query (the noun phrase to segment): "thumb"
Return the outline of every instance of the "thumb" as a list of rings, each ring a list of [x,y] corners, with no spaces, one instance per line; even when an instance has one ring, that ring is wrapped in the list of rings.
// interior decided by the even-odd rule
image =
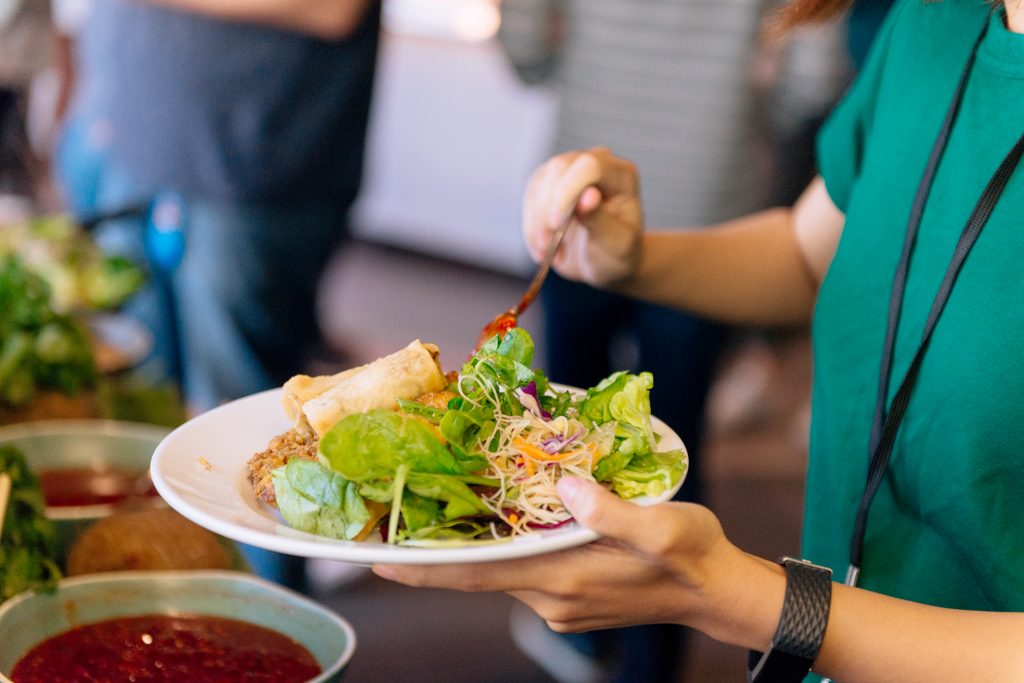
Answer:
[[[616,496],[597,483],[572,476],[567,476],[560,479],[557,485],[557,490],[565,505],[579,523],[602,536],[622,541],[634,546],[643,546],[643,530],[651,525],[650,511],[638,505],[627,502]]]

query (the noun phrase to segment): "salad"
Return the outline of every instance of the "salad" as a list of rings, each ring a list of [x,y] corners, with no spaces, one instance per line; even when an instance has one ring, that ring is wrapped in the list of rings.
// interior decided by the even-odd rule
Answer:
[[[78,310],[103,310],[119,307],[144,284],[144,276],[140,268],[124,257],[105,254],[88,234],[79,228],[68,216],[40,216],[24,222],[0,226],[0,257],[17,255],[26,267],[44,279],[49,286],[52,306],[59,312]]]
[[[0,256],[0,407],[20,408],[28,404],[39,390],[55,390],[67,395],[75,395],[94,386],[97,376],[87,334],[71,316],[56,312],[51,303],[51,292],[48,283],[26,267],[18,256]]]
[[[11,481],[8,505],[0,537],[0,602],[28,589],[52,590],[62,575],[57,562],[57,537],[52,522],[44,516],[45,503],[40,490],[38,479],[31,471],[23,453],[12,446],[0,446],[0,473],[8,475]]]
[[[277,504],[287,524],[302,531],[340,539],[360,539],[377,524],[386,543],[423,546],[500,541],[564,525],[572,520],[554,487],[562,476],[571,475],[601,482],[621,497],[657,496],[679,485],[688,465],[685,450],[658,450],[658,437],[652,428],[649,394],[654,382],[650,373],[616,372],[594,387],[582,392],[555,389],[541,371],[531,369],[535,344],[525,330],[515,328],[490,340],[462,367],[440,406],[416,400],[399,400],[397,410],[376,409],[345,416],[320,437],[315,459],[293,458],[270,473]]]

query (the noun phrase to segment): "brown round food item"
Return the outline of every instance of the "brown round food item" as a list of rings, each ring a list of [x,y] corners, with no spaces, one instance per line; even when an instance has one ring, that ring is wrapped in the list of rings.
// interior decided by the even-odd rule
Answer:
[[[87,529],[73,545],[68,556],[66,575],[71,576],[109,571],[154,570],[229,569],[232,564],[231,558],[216,535],[191,522],[172,510],[164,508],[143,510],[116,514],[101,520]]]
[[[70,396],[54,391],[41,390],[37,392],[30,404],[14,409],[0,401],[0,425],[14,424],[23,422],[58,419],[88,419],[99,418],[103,416],[99,400],[95,391],[84,391],[74,396]]]

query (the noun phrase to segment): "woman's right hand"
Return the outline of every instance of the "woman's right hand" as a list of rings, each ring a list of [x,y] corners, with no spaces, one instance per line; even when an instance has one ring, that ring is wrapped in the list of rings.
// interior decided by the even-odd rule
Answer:
[[[643,215],[639,194],[639,176],[634,164],[615,155],[605,148],[563,153],[551,158],[537,169],[530,178],[524,199],[523,216],[523,232],[527,247],[535,261],[541,260],[554,232],[575,203],[575,220],[564,238],[554,262],[555,270],[566,278],[598,286],[606,286],[629,278],[637,269],[642,249]]]

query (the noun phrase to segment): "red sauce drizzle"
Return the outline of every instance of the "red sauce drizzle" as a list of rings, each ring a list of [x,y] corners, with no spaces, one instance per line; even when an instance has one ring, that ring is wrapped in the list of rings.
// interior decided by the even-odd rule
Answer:
[[[234,683],[241,680],[257,683],[303,683],[319,674],[321,669],[309,651],[287,636],[266,628],[238,620],[208,616],[181,616],[148,615],[102,621],[78,627],[52,637],[35,646],[17,662],[10,678],[18,683],[59,683],[175,681],[181,683]]]
[[[515,309],[509,309],[498,316],[484,327],[481,332],[474,348],[474,352],[478,350],[488,341],[496,335],[503,335],[511,329],[517,327],[518,316]]]
[[[157,493],[146,473],[118,468],[93,469],[89,468],[70,468],[64,469],[42,470],[38,472],[40,486],[46,505],[54,507],[77,506],[124,503],[132,498],[142,498],[155,497]]]

